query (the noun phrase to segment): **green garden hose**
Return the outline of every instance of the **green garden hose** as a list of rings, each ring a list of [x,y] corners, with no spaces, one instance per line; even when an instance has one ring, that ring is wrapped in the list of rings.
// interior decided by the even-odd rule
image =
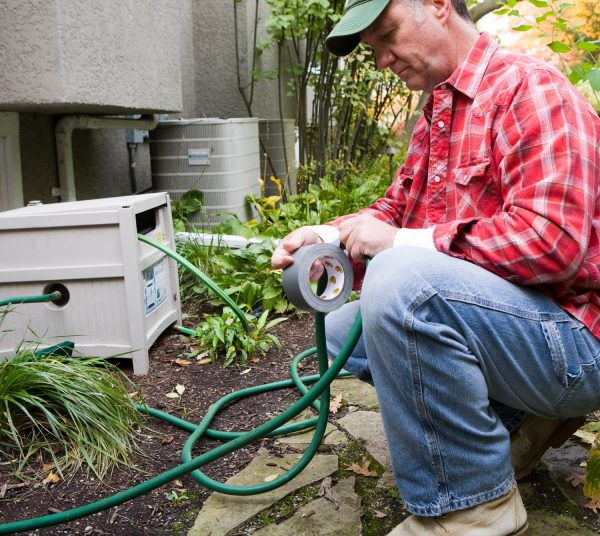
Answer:
[[[213,490],[233,495],[247,495],[267,492],[288,482],[306,467],[316,453],[325,431],[329,412],[330,384],[341,372],[343,366],[358,340],[362,330],[362,319],[358,313],[350,332],[339,353],[329,367],[326,348],[324,314],[316,312],[316,347],[299,354],[292,363],[292,380],[271,383],[266,385],[247,388],[223,397],[211,407],[201,422],[197,425],[145,406],[136,406],[141,412],[163,419],[192,433],[182,449],[183,463],[144,482],[101,500],[69,510],[45,516],[0,525],[0,534],[9,534],[33,530],[66,522],[90,515],[126,502],[189,473],[200,483]],[[316,424],[316,430],[308,449],[296,465],[272,481],[251,486],[232,486],[218,482],[201,473],[199,468],[259,439],[284,434],[311,427]],[[274,418],[248,432],[226,432],[210,430],[209,425],[221,408],[233,400],[259,393],[289,387],[294,385],[304,394],[298,401]],[[140,240],[157,248],[190,270],[229,305],[247,328],[247,317],[222,290],[188,261],[172,251],[140,235]],[[204,435],[228,442],[196,457],[191,456],[192,445]],[[299,378],[296,368],[299,362],[316,352],[320,374]],[[319,411],[318,417],[298,423],[285,424],[312,405]],[[306,383],[315,383],[311,389],[306,388]]]
[[[59,291],[55,291],[50,293],[41,295],[27,296],[18,296],[0,299],[0,307],[11,305],[15,305],[29,303],[37,303],[52,302],[58,300],[62,297],[61,293]]]

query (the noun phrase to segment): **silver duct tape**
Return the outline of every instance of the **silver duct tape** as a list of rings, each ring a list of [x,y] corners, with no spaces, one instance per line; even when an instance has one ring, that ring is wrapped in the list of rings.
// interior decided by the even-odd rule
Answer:
[[[327,313],[341,307],[347,300],[352,290],[353,282],[353,272],[351,264],[345,253],[338,247],[331,244],[317,244],[300,247],[292,256],[295,261],[283,271],[282,285],[287,298],[298,308],[309,311],[315,311]],[[324,266],[327,279],[327,285],[321,294],[317,296],[310,283],[309,276],[311,266],[316,260],[320,260]]]

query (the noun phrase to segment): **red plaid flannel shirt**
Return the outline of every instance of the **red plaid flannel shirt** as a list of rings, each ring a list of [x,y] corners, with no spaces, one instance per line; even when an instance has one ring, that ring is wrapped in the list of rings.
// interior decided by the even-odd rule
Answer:
[[[501,49],[483,32],[467,58],[449,78],[434,89],[414,130],[407,156],[386,196],[362,211],[398,227],[413,228],[433,227],[435,247],[444,253],[470,261],[516,284],[537,286],[552,297],[561,307],[580,320],[600,339],[600,120],[593,109],[560,72],[544,63],[529,57]],[[336,226],[344,217],[331,223]]]

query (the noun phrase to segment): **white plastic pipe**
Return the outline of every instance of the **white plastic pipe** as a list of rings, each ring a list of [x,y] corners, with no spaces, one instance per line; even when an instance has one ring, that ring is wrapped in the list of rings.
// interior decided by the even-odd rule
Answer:
[[[178,232],[175,236],[177,240],[194,243],[205,246],[224,246],[233,249],[240,249],[251,243],[260,243],[265,241],[264,239],[254,238],[248,239],[240,235],[212,234],[208,233],[188,232]],[[272,239],[273,243],[278,243],[279,240]]]

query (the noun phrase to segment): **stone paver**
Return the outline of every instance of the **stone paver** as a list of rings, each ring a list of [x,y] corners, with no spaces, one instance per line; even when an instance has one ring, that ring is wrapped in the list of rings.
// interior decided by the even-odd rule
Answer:
[[[568,500],[578,506],[582,506],[589,501],[583,494],[581,486],[575,487],[566,479],[573,474],[585,475],[585,468],[581,466],[582,462],[586,462],[589,457],[589,449],[578,442],[569,439],[560,449],[549,449],[542,458],[542,462],[547,466],[550,476]]]
[[[305,450],[308,446],[314,434],[314,428],[306,431],[278,437],[275,441],[276,444],[286,444],[298,450]],[[321,444],[325,446],[341,445],[348,441],[347,436],[342,432],[332,423],[328,423],[326,429],[324,437]],[[295,419],[291,422],[303,421],[315,417],[315,413],[304,411]]]
[[[341,481],[331,489],[331,495],[336,499],[337,504],[324,498],[317,499],[300,508],[292,517],[277,525],[270,525],[254,533],[257,536],[287,536],[291,535],[304,536],[358,536],[362,535],[361,520],[361,499],[354,491],[355,477],[350,477]]]
[[[331,396],[334,397],[341,394],[343,399],[347,401],[349,405],[358,404],[367,408],[373,409],[377,409],[379,406],[374,387],[367,383],[355,378],[337,379],[331,385]]]
[[[347,415],[338,421],[339,426],[363,445],[370,454],[384,467],[385,471],[379,482],[379,486],[390,487],[395,485],[392,469],[389,451],[383,428],[382,420],[379,413],[372,411],[357,411]]]
[[[188,532],[188,536],[223,536],[261,511],[297,489],[322,479],[338,470],[338,458],[334,455],[317,454],[306,468],[291,481],[279,488],[263,494],[246,496],[237,496],[214,493],[206,500],[193,528]],[[268,478],[275,474],[281,474],[298,460],[298,454],[281,457],[270,456],[266,451],[261,450],[250,464],[239,473],[227,481],[228,484],[247,485],[262,483]]]

